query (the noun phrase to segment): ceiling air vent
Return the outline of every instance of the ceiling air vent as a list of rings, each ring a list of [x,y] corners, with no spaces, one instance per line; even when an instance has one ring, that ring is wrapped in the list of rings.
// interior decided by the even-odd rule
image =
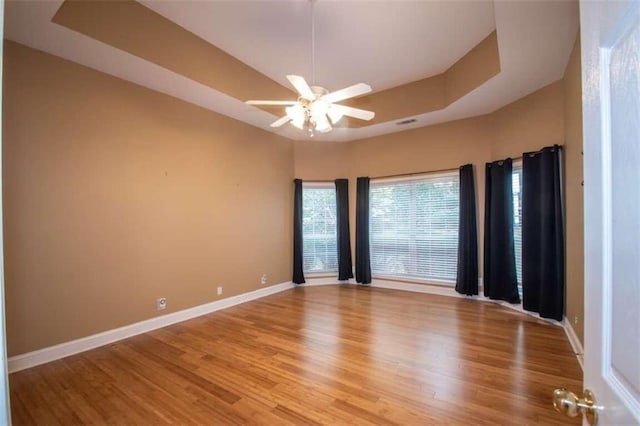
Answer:
[[[399,125],[405,125],[413,123],[417,121],[416,119],[405,119],[407,120],[400,121],[395,124]]]

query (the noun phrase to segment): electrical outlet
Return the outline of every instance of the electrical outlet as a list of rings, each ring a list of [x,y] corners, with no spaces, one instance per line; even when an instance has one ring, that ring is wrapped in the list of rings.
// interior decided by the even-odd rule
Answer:
[[[578,316],[576,316],[578,315],[574,316],[574,324],[577,325],[578,323]]]
[[[263,285],[267,284],[267,280],[268,278],[266,273],[262,275],[261,280],[261,284]]]
[[[162,297],[156,300],[156,306],[158,311],[163,310],[166,308],[167,302],[166,298]]]
[[[223,291],[223,287],[222,286],[218,286],[217,289],[217,295],[222,295]]]

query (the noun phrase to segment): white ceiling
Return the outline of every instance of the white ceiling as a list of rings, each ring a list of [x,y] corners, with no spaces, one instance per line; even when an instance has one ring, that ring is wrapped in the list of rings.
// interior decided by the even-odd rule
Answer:
[[[443,110],[419,115],[415,124],[399,127],[393,121],[355,129],[339,128],[327,134],[316,135],[316,139],[344,141],[368,137],[491,112],[562,77],[578,30],[578,7],[575,1],[401,1],[342,1],[320,0],[315,3],[315,47],[316,83],[333,90],[359,82],[366,82],[378,91],[443,72],[496,28],[501,62],[501,73]],[[300,74],[312,81],[310,3],[305,0],[277,1],[164,1],[142,0],[143,4],[229,53],[283,85],[287,85],[285,74]],[[51,22],[62,1],[6,1],[4,37],[173,96],[267,130],[275,116],[152,63]],[[293,139],[307,139],[308,135],[287,125],[274,132]]]
[[[315,75],[317,84],[335,90],[360,82],[366,82],[377,91],[420,79],[443,72],[495,29],[493,1],[489,0],[469,1],[316,1],[312,12],[315,31]],[[268,1],[220,1],[206,2],[141,0],[142,4],[194,33],[283,85],[289,86],[285,74],[298,74],[312,81],[311,4],[308,0]]]

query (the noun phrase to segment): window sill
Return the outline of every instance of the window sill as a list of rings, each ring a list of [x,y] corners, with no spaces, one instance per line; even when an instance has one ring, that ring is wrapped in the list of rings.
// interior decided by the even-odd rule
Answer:
[[[336,278],[337,280],[338,274],[337,270],[334,272],[322,272],[310,273],[304,272],[304,274],[305,278]]]
[[[384,275],[372,274],[372,278],[377,279],[389,281],[400,282],[429,285],[444,287],[450,288],[455,286],[455,281],[450,281],[434,279],[423,279],[412,277],[395,276],[389,275]]]

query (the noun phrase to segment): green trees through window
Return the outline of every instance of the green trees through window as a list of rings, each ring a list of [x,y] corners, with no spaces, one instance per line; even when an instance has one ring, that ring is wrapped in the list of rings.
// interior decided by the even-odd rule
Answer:
[[[457,172],[425,176],[409,179],[387,180],[371,183],[370,202],[370,227],[371,267],[374,275],[408,277],[454,282],[456,278],[459,211],[459,177]]]
[[[522,294],[521,288],[522,278],[522,166],[519,164],[514,164],[512,172],[512,182],[514,221],[514,242],[516,265],[516,269],[518,285],[520,289],[520,294]]]
[[[303,271],[309,273],[333,272],[338,270],[337,249],[337,233],[336,192],[333,184],[329,183],[323,186],[303,186]]]
[[[387,179],[378,181],[372,180],[370,188],[370,234],[371,268],[375,276],[403,277],[450,282],[455,282],[457,266],[459,208],[459,177],[457,171],[435,175],[431,174],[412,178]],[[337,272],[338,267],[337,250],[337,223],[335,186],[331,183],[323,184],[310,184],[303,186],[303,270],[308,273]],[[514,164],[512,179],[514,215],[514,239],[518,284],[522,281],[521,261],[522,245],[522,167]]]

